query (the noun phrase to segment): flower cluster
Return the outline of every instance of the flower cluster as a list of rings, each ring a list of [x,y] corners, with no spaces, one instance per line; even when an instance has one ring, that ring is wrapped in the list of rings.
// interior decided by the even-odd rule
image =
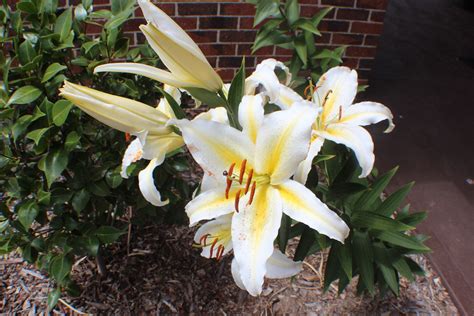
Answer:
[[[334,67],[324,74],[315,85],[310,84],[302,97],[291,88],[292,78],[287,66],[273,59],[264,60],[245,81],[242,98],[234,114],[236,123],[232,124],[229,107],[226,98],[228,88],[209,64],[199,48],[183,30],[163,12],[147,0],[138,0],[148,24],[140,27],[150,44],[169,71],[134,63],[115,63],[96,67],[95,72],[107,71],[132,73],[149,77],[165,84],[164,91],[180,105],[181,93],[197,88],[224,99],[228,106],[214,108],[190,120],[177,116],[169,98],[162,98],[156,108],[141,103],[66,82],[61,93],[85,112],[107,125],[137,137],[130,144],[123,157],[122,176],[127,177],[127,166],[141,158],[151,162],[139,175],[139,186],[144,197],[155,206],[166,205],[154,184],[153,170],[165,160],[167,154],[185,145],[204,172],[200,190],[185,208],[191,226],[207,221],[198,228],[195,237],[196,246],[201,248],[203,257],[218,259],[233,252],[232,273],[236,284],[253,295],[261,294],[264,278],[284,278],[297,274],[301,269],[301,262],[294,262],[273,246],[284,214],[331,238],[343,243],[349,233],[348,225],[304,185],[314,160],[326,139],[341,144],[353,150],[362,170],[360,177],[367,177],[374,165],[373,144],[370,134],[362,127],[387,119],[390,123],[387,133],[394,127],[390,110],[381,104],[372,102],[353,103],[357,90],[357,72],[345,67]],[[269,113],[264,113],[269,103],[279,106],[280,110]]]

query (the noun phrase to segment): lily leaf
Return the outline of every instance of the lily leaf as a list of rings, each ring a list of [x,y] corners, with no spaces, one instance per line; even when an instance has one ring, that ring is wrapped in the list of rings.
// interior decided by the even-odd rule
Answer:
[[[49,80],[61,71],[65,69],[67,69],[67,67],[58,63],[54,63],[50,65],[49,65],[44,74],[41,82],[43,83],[48,81]]]

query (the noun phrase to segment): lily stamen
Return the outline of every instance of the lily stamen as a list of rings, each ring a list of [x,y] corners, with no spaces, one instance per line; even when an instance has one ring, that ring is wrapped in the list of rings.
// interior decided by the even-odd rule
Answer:
[[[239,189],[236,194],[235,201],[235,209],[238,214],[239,211],[239,204],[241,192],[241,189]]]
[[[223,256],[224,249],[225,249],[223,245],[219,245],[218,248],[216,255],[216,260],[219,261],[220,261]]]
[[[254,181],[252,185],[250,196],[249,200],[247,204],[250,205],[252,204],[255,193],[256,187],[256,181]]]
[[[210,235],[211,234],[207,234],[203,235],[200,239],[200,243],[198,244],[205,246],[207,246],[207,239]]]
[[[246,167],[247,159],[244,159],[241,164],[239,178],[239,183],[242,184],[243,178],[245,171]]]
[[[210,251],[210,256],[208,257],[212,258],[214,248],[217,243],[218,239],[219,238],[215,238],[211,246]]]
[[[341,121],[342,115],[342,106],[339,107],[338,121]]]
[[[329,90],[326,95],[324,99],[323,104],[322,106],[324,107],[326,103],[329,98],[330,94],[334,93],[333,92],[332,90]]]
[[[226,185],[225,196],[227,200],[229,196],[229,192],[232,184],[233,179],[232,176],[235,165],[235,163],[232,163],[228,171],[224,171],[223,175],[226,176]]]
[[[244,194],[247,194],[250,187],[251,182],[253,177],[253,169],[251,169],[247,178],[247,180],[245,188]]]

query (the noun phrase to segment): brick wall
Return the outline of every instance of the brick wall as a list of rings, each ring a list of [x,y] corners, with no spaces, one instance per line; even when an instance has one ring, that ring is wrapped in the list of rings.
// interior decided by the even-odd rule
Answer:
[[[240,65],[242,56],[246,56],[246,64],[250,69],[265,58],[272,57],[285,61],[291,58],[290,51],[284,49],[267,47],[257,51],[255,56],[250,54],[250,48],[257,31],[253,27],[254,6],[243,2],[243,0],[235,0],[217,1],[213,0],[195,1],[158,1],[154,0],[155,3],[185,29],[198,44],[211,63],[220,73],[224,80],[229,80]],[[344,58],[344,64],[352,68],[357,68],[362,82],[366,82],[374,58],[379,37],[382,31],[386,5],[389,0],[300,0],[302,16],[312,16],[322,8],[333,5],[335,9],[319,24],[322,35],[317,42],[319,47],[332,48],[342,45],[348,45]],[[141,43],[145,40],[137,27],[144,22],[141,11],[137,8],[133,18],[125,25],[125,32],[130,36],[133,44]],[[94,0],[94,9],[108,8],[109,0]],[[66,4],[72,5],[79,2],[78,0],[60,0]]]

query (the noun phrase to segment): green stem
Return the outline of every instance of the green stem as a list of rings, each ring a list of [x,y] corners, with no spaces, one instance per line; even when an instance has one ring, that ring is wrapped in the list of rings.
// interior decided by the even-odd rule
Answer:
[[[218,94],[225,102],[225,108],[226,108],[229,121],[230,125],[235,128],[239,129],[240,125],[237,120],[235,114],[231,108],[226,97],[222,90],[220,90],[219,89]]]

